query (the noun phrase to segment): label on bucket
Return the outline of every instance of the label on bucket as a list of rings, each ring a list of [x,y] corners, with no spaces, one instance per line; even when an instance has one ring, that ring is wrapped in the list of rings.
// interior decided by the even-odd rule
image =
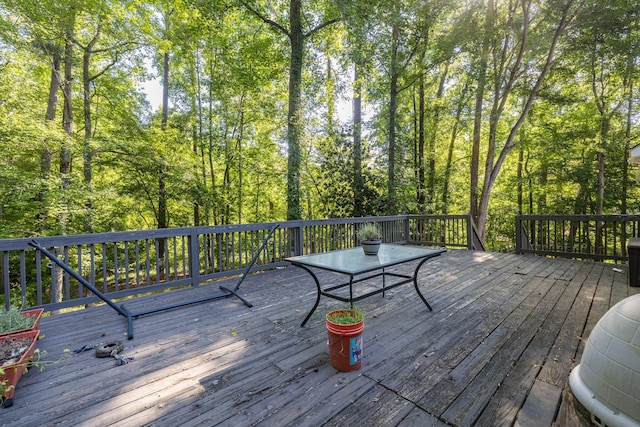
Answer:
[[[359,363],[362,358],[363,354],[363,339],[362,335],[356,337],[350,338],[350,365],[354,365]]]

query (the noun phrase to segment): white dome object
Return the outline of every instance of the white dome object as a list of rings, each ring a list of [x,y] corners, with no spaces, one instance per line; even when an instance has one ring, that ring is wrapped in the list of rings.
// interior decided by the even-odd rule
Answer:
[[[593,423],[600,426],[621,427],[631,426],[640,427],[640,293],[620,301],[604,314],[595,326],[588,339],[580,364],[573,369],[570,376],[570,386],[574,395],[591,414]]]

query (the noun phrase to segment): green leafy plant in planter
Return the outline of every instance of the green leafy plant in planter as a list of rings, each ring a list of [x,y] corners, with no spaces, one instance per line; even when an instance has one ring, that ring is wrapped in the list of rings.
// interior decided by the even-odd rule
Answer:
[[[370,241],[381,240],[381,233],[379,228],[376,224],[370,223],[366,223],[358,229],[356,234],[358,239],[362,242],[363,241]]]
[[[360,308],[352,306],[350,309],[340,309],[329,312],[326,316],[326,324],[328,335],[328,345],[329,359],[332,366],[339,371],[347,372],[359,369],[362,365],[363,349],[364,313]]]
[[[336,310],[332,311],[327,314],[327,319],[331,322],[336,324],[347,325],[355,324],[360,322],[364,320],[364,313],[362,309],[354,306],[350,309],[344,309]]]
[[[21,310],[11,306],[9,310],[5,310],[4,308],[0,308],[0,332],[8,332],[16,330],[27,329],[33,325],[34,319],[29,317],[23,316]]]
[[[366,223],[357,230],[356,235],[360,242],[366,255],[375,255],[377,254],[381,244],[381,234],[380,230],[378,226],[372,223]]]
[[[3,336],[11,334],[39,328],[40,320],[44,311],[42,308],[30,309],[21,311],[18,307],[11,306],[8,311],[3,307],[0,308],[0,336]]]

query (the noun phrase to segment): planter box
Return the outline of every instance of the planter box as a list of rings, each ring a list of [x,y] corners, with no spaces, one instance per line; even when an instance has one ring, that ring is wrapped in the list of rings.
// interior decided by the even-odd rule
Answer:
[[[38,330],[40,325],[41,318],[43,314],[44,310],[43,308],[38,308],[36,309],[31,309],[25,310],[21,312],[22,315],[28,317],[35,317],[34,323],[30,328],[26,329],[17,330],[4,332],[0,332],[0,337],[4,337],[6,336],[29,331]]]
[[[30,359],[34,354],[38,337],[41,331],[37,329],[25,332],[17,333],[0,337],[0,347],[8,340],[31,339],[31,343],[21,356],[17,363],[3,367],[4,373],[0,377],[0,382],[7,381],[7,384],[14,387],[4,397],[4,402],[3,406],[6,408],[12,406],[13,402],[13,397],[16,386],[22,375]]]

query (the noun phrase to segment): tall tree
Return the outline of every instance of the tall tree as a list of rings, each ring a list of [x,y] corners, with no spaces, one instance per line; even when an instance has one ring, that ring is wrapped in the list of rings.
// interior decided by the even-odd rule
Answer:
[[[300,142],[303,126],[303,112],[301,108],[302,75],[305,53],[305,42],[316,33],[326,27],[339,21],[340,17],[334,17],[315,23],[318,12],[303,15],[302,0],[289,0],[288,7],[288,26],[270,18],[255,5],[247,1],[241,0],[245,7],[261,20],[275,29],[286,35],[289,41],[290,49],[287,130],[288,158],[287,179],[287,219],[302,219],[300,176],[301,162],[302,156]],[[305,29],[305,21],[314,23],[310,29]],[[338,14],[329,10],[330,14]]]
[[[353,95],[352,101],[353,127],[353,180],[354,202],[354,216],[359,217],[364,215],[363,198],[363,189],[364,185],[362,171],[362,158],[363,154],[362,145],[362,83],[359,70],[360,66],[356,62],[353,67],[354,72]]]
[[[162,58],[162,86],[163,90],[162,95],[161,124],[161,129],[163,132],[167,129],[169,105],[170,63],[170,52],[168,48],[161,52]],[[163,163],[160,167],[158,178],[158,193],[157,220],[158,228],[168,228],[167,198],[166,181],[166,171]],[[171,37],[170,35],[171,29],[171,16],[173,12],[173,7],[168,7],[163,10],[164,30],[164,35],[165,41],[169,41]],[[164,257],[164,251],[162,246],[159,250],[161,257]]]
[[[397,15],[393,19],[390,31],[391,35],[389,69],[388,75],[389,81],[388,131],[388,170],[387,193],[387,214],[396,214],[398,210],[396,192],[396,142],[398,98],[401,92],[411,87],[416,78],[408,78],[409,82],[403,85],[401,83],[401,77],[409,71],[410,65],[416,56],[418,51],[423,45],[423,38],[421,34],[414,38],[410,36],[409,23],[398,21],[404,14],[400,11],[396,11]]]
[[[476,223],[481,239],[485,239],[489,202],[492,191],[507,156],[518,144],[516,137],[541,89],[544,82],[554,63],[556,51],[561,37],[584,2],[576,0],[568,0],[564,2],[536,3],[532,0],[524,0],[502,5],[507,8],[499,14],[497,10],[487,10],[487,22],[501,31],[496,33],[483,43],[482,58],[488,53],[491,58],[491,96],[488,100],[490,105],[484,174],[481,194],[477,204],[472,196],[471,201],[471,210],[476,212]],[[518,112],[510,111],[516,120],[508,120],[508,130],[500,143],[499,125],[506,120],[505,115],[517,83],[526,84],[530,81]],[[485,95],[479,83],[476,99],[476,119],[480,114],[480,108]],[[474,152],[479,149],[475,142],[480,129],[477,118],[474,126]],[[498,25],[493,16],[501,16],[505,19]],[[535,68],[529,67],[533,60],[539,63]],[[481,71],[484,75],[484,59],[481,59]],[[472,165],[472,193],[474,186],[474,174]],[[493,0],[489,0],[488,7],[494,8]],[[535,34],[530,33],[532,28],[536,30]],[[478,157],[475,153],[471,162]]]
[[[118,63],[123,54],[139,45],[135,40],[127,40],[121,31],[122,27],[126,27],[126,23],[117,21],[124,13],[120,10],[116,10],[113,4],[110,9],[100,7],[96,10],[88,10],[90,16],[86,16],[84,31],[78,36],[74,36],[73,41],[82,51],[82,85],[84,126],[83,149],[83,176],[85,189],[87,196],[85,219],[84,223],[85,231],[90,233],[94,231],[93,209],[93,200],[94,194],[92,165],[95,148],[92,143],[94,135],[94,123],[96,119],[93,114],[92,101],[95,94],[96,81]],[[106,33],[112,37],[112,41],[107,41],[105,46],[101,44],[106,25]],[[98,61],[102,64],[96,67],[94,63]]]
[[[606,5],[595,2],[586,14],[588,17],[579,40],[580,52],[579,58],[585,58],[593,101],[599,116],[598,134],[595,139],[598,147],[596,151],[598,176],[597,205],[596,214],[603,215],[605,208],[605,167],[607,154],[625,149],[623,144],[616,147],[612,137],[612,122],[622,109],[628,105],[629,95],[635,75],[634,64],[638,59],[640,52],[637,41],[637,12],[629,14],[626,1],[618,4]]]

